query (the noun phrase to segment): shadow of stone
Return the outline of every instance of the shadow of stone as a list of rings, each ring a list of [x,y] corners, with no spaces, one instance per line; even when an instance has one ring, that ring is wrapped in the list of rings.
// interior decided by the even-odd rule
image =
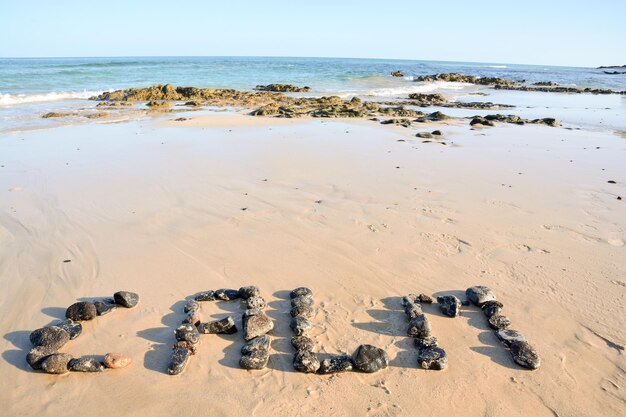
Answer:
[[[31,332],[27,331],[14,331],[4,335],[4,339],[8,341],[18,349],[7,350],[2,353],[2,356],[5,361],[19,369],[27,372],[32,370],[26,361],[26,356],[32,347],[29,337]]]
[[[58,307],[46,307],[42,309],[41,308],[41,312],[47,315],[56,319],[60,319],[62,320],[66,318],[65,316],[66,308]]]

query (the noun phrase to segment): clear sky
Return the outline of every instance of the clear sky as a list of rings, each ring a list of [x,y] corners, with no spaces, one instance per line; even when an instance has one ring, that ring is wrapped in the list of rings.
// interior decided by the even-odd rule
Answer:
[[[425,1],[315,0],[215,1],[109,0],[99,1],[79,0],[0,0],[0,57],[85,56],[184,56],[194,55],[354,57],[386,58],[589,66],[626,64],[626,0],[568,0],[491,1],[471,0]]]

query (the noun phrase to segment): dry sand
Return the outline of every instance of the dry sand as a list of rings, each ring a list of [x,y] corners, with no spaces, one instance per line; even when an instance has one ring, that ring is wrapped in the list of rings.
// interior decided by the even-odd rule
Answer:
[[[483,416],[626,416],[625,306],[626,284],[626,203],[616,197],[626,198],[626,142],[617,135],[532,126],[507,126],[471,131],[468,126],[443,126],[446,145],[420,142],[412,130],[382,126],[368,121],[281,121],[222,115],[181,122],[141,121],[107,125],[77,126],[0,136],[0,333],[0,399],[3,416]],[[184,374],[174,377],[165,374],[175,327],[183,317],[181,300],[197,291],[256,284],[269,302],[268,313],[275,321],[269,369],[251,372],[238,369],[242,333],[226,336],[204,335]],[[459,294],[476,283],[494,287],[516,329],[525,333],[544,359],[541,369],[531,372],[518,367],[487,326],[485,317],[473,306],[454,319],[442,316],[435,305],[425,308],[437,337],[449,356],[449,369],[440,372],[419,370],[398,297],[410,292]],[[76,356],[116,351],[133,356],[130,367],[98,374],[47,375],[31,371],[25,361],[29,332],[63,316],[65,307],[82,298],[109,296],[121,288],[141,294],[139,307],[115,312],[84,324],[84,334],[61,349]],[[304,375],[292,371],[287,291],[302,284],[314,289],[316,304],[313,333],[319,353],[352,353],[359,344],[370,343],[388,350],[391,366],[377,374]],[[242,312],[238,302],[203,304],[203,320]]]

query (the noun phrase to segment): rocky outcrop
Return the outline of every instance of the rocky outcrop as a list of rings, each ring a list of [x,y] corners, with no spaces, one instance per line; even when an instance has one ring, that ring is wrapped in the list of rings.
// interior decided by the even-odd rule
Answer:
[[[310,91],[310,87],[307,86],[303,87],[299,87],[294,85],[288,84],[270,84],[268,85],[258,85],[253,89],[258,91],[277,92],[306,92]]]
[[[561,125],[555,118],[547,118],[533,119],[531,120],[522,118],[516,115],[512,115],[492,114],[493,115],[479,116],[475,116],[471,118],[470,125],[473,126],[479,124],[483,126],[495,126],[494,121],[521,125],[528,124],[535,124],[544,125],[552,127],[557,127]]]
[[[396,71],[391,72],[391,76],[396,77],[404,77],[404,73],[402,71],[398,70]]]
[[[514,85],[495,85],[494,88],[499,89],[519,91],[538,92],[565,93],[571,93],[575,94],[586,93],[602,95],[615,94],[626,94],[626,91],[617,91],[609,89],[584,88],[557,86],[553,87],[540,86]]]
[[[516,81],[495,77],[479,77],[457,73],[440,73],[438,74],[426,75],[417,77],[414,81],[423,82],[433,82],[437,81],[454,82],[461,82],[482,85],[503,85],[505,86],[518,84]]]

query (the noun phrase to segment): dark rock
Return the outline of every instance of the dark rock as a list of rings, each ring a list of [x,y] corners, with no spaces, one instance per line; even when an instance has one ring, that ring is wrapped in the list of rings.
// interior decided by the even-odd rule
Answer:
[[[536,369],[540,367],[541,363],[541,359],[536,351],[528,342],[524,341],[513,341],[510,346],[512,356],[515,362],[524,367],[530,369]]]
[[[81,357],[83,358],[71,359],[67,366],[70,371],[79,372],[104,372],[104,366],[101,362],[94,358],[90,357]]]
[[[407,305],[416,303],[417,301],[418,296],[412,293],[405,296],[403,296],[401,301],[402,307],[406,307]]]
[[[509,328],[511,325],[511,321],[506,316],[498,314],[494,314],[489,318],[488,323],[491,328],[496,330],[500,330]]]
[[[202,292],[201,292],[197,294],[194,296],[194,300],[202,302],[205,301],[215,301],[216,299],[214,293],[214,291],[210,290]]]
[[[201,320],[200,316],[198,312],[189,312],[191,313],[187,313],[186,317],[183,319],[182,324],[191,324],[195,326],[199,326],[201,324]]]
[[[415,318],[420,315],[423,315],[423,311],[420,305],[411,303],[412,304],[407,304],[405,307],[405,314],[406,314],[409,321]]]
[[[114,299],[116,303],[122,305],[123,307],[130,308],[135,307],[139,301],[139,297],[137,293],[130,292],[126,291],[119,291],[114,294]]]
[[[497,301],[495,293],[489,287],[483,286],[474,286],[466,289],[466,294],[469,300],[476,305],[480,307],[485,303],[489,301]]]
[[[318,373],[323,374],[331,374],[348,371],[351,371],[353,368],[352,357],[345,355],[341,355],[330,358],[324,359],[321,363],[319,368]]]
[[[242,347],[241,352],[244,355],[257,351],[262,350],[266,351],[269,350],[270,342],[270,337],[267,335],[263,335],[257,337],[253,339],[248,342]]]
[[[300,306],[312,307],[314,303],[312,297],[308,296],[301,296],[299,297],[293,298],[291,301],[291,306],[294,307],[302,307]]]
[[[200,307],[197,301],[195,300],[188,300],[185,305],[184,308],[184,312],[187,313],[194,313],[198,311]]]
[[[389,359],[388,355],[384,350],[371,345],[360,345],[355,353],[353,357],[353,365],[355,370],[367,373],[372,373],[387,367],[389,363]]]
[[[191,354],[191,355],[195,355],[197,352],[197,347],[193,344],[191,342],[185,341],[178,341],[173,345],[172,349],[180,348],[184,348],[189,350]]]
[[[416,135],[416,137],[421,138],[426,138],[424,139],[432,138],[433,136],[431,133],[427,132],[418,132]]]
[[[443,314],[450,317],[455,317],[460,314],[461,306],[461,301],[455,296],[449,295],[441,296],[437,297],[437,301],[440,309]]]
[[[429,94],[419,93],[412,93],[408,95],[408,98],[414,102],[413,104],[425,107],[430,106],[440,105],[447,102],[446,98],[442,95],[438,93]]]
[[[184,117],[180,117],[173,120],[179,122],[190,120],[188,118]]]
[[[443,133],[439,130],[435,130],[431,132],[432,135],[437,136],[441,136],[442,134]]]
[[[385,120],[380,122],[380,124],[387,125],[391,124],[408,128],[409,127],[411,126],[411,119],[401,118],[399,119],[391,119]]]
[[[171,375],[177,375],[183,372],[188,362],[189,358],[192,354],[190,350],[186,348],[182,347],[177,347],[173,349],[171,358],[169,363],[167,372]]]
[[[537,82],[533,83],[533,85],[540,86],[556,86],[560,85],[556,82],[548,81],[540,81],[542,82]]]
[[[256,286],[244,286],[246,287],[241,287],[239,290],[240,297],[247,300],[248,298],[260,295],[260,291],[258,287]]]
[[[33,346],[44,346],[56,351],[66,344],[70,340],[70,336],[67,331],[59,327],[52,326],[50,327],[44,327],[33,331],[30,335],[30,340]]]
[[[476,116],[470,121],[470,125],[473,126],[479,124],[483,126],[495,126],[493,122],[484,118],[485,117]]]
[[[417,298],[417,299],[420,303],[427,304],[431,304],[433,303],[433,299],[429,296],[423,293],[420,293]]]
[[[233,334],[237,332],[237,330],[234,319],[230,316],[223,319],[217,320],[207,323],[202,323],[197,326],[199,333],[208,334]]]
[[[94,304],[98,316],[102,316],[107,314],[117,309],[117,305],[103,301],[95,301]]]
[[[419,315],[410,321],[408,330],[407,332],[409,336],[420,338],[426,338],[431,336],[431,327],[429,321],[425,315]]]
[[[71,319],[67,319],[56,323],[52,326],[58,327],[68,332],[71,340],[76,339],[82,332],[82,326],[79,322],[75,322]]]
[[[97,312],[96,308],[94,304],[90,302],[77,302],[68,307],[66,311],[66,317],[72,320],[77,321],[92,320],[97,316]]]
[[[314,347],[315,342],[309,337],[301,335],[302,336],[293,336],[291,339],[291,343],[294,348],[299,351],[312,351]]]
[[[432,336],[429,337],[423,338],[416,338],[415,337],[414,342],[416,349],[421,350],[436,347],[438,347],[438,341],[436,337]]]
[[[251,340],[259,336],[261,336],[271,331],[275,327],[272,321],[266,314],[256,310],[259,314],[251,315],[246,316],[244,313],[243,327],[244,333],[244,339],[247,341]],[[252,310],[247,310],[248,313]]]
[[[301,316],[306,318],[310,318],[314,315],[314,311],[312,307],[304,305],[301,305],[296,307],[292,307],[291,311],[291,315],[292,317]]]
[[[72,358],[71,354],[63,353],[54,353],[45,358],[41,363],[41,370],[47,373],[54,374],[63,374],[69,372],[68,364]]]
[[[420,367],[424,369],[431,370],[444,370],[447,366],[447,356],[446,351],[438,347],[430,347],[419,351],[417,360]]]
[[[482,85],[507,86],[513,86],[517,84],[516,81],[493,77],[479,77],[457,73],[439,73],[441,74],[426,75],[417,77],[414,81],[423,82],[432,82],[436,81],[457,82],[469,83],[473,84]]]
[[[214,294],[215,298],[219,300],[228,301],[237,299],[241,298],[238,290],[230,289],[217,289]]]
[[[304,287],[300,287],[291,291],[290,296],[291,300],[297,297],[307,296],[312,297],[312,291],[308,288]]]
[[[31,350],[28,354],[26,358],[28,363],[32,369],[36,370],[40,370],[43,362],[47,357],[55,353],[57,351],[46,346],[37,346]]]
[[[199,339],[199,334],[198,330],[195,325],[188,324],[184,324],[180,326],[175,330],[175,336],[177,341],[187,341],[193,344],[198,343]]]
[[[518,341],[523,342],[527,341],[524,335],[520,332],[516,330],[508,329],[504,329],[496,331],[496,335],[503,344],[508,347],[514,342]]]
[[[297,316],[292,318],[290,325],[290,327],[297,336],[303,335],[309,332],[313,327],[310,321],[304,317],[300,316]]]
[[[261,350],[256,350],[243,355],[240,359],[239,363],[241,368],[245,369],[252,370],[264,369],[268,364],[270,355],[268,350],[260,349]]]
[[[398,70],[399,71],[395,71],[391,72],[391,76],[396,77],[403,77],[404,75],[402,71]]]
[[[315,373],[320,367],[320,363],[316,355],[310,351],[302,350],[297,352],[294,356],[293,366],[295,370],[300,372],[307,373]]]
[[[281,92],[306,92],[310,91],[310,87],[306,86],[304,87],[300,87],[288,84],[271,84],[267,85],[257,85],[254,89],[258,91]]]
[[[250,309],[257,309],[261,310],[265,308],[266,304],[265,299],[258,295],[257,296],[253,296],[248,298],[246,301],[247,307]]]
[[[484,303],[483,303],[481,307],[481,308],[483,312],[488,318],[492,316],[500,313],[503,306],[502,302],[496,301],[488,301]]]

